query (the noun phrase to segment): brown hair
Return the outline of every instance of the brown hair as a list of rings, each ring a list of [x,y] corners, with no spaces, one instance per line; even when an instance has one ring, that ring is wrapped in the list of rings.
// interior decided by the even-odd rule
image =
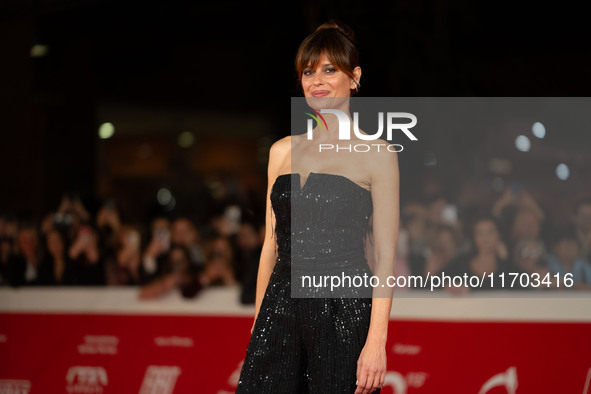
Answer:
[[[304,70],[309,67],[313,68],[317,67],[322,55],[325,54],[331,62],[338,70],[343,72],[353,79],[355,79],[353,69],[359,65],[359,55],[355,44],[354,33],[348,26],[342,23],[331,20],[321,25],[300,44],[295,60],[295,66],[300,84]]]

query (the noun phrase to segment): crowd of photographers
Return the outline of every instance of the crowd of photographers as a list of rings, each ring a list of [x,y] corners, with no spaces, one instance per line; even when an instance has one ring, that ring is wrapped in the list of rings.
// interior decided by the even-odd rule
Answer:
[[[94,214],[89,213],[78,197],[64,196],[59,207],[37,223],[7,214],[0,216],[0,284],[14,287],[29,286],[94,286],[139,285],[141,299],[158,298],[178,288],[184,297],[194,297],[206,286],[240,285],[242,303],[254,303],[258,265],[264,236],[264,219],[246,215],[244,207],[229,205],[219,214],[206,223],[197,223],[185,216],[155,216],[147,223],[123,223],[115,201],[106,200]],[[584,200],[576,204],[568,226],[555,226],[533,198],[525,191],[516,197],[508,188],[492,207],[482,207],[483,214],[468,219],[459,214],[463,209],[438,194],[425,201],[410,202],[402,206],[396,267],[396,275],[432,276],[443,273],[459,276],[465,274],[480,276],[484,273],[514,273],[526,275],[526,280],[520,277],[520,285],[512,288],[543,289],[591,289],[591,200]],[[467,286],[450,290],[464,292],[476,290]],[[499,288],[490,284],[479,288]]]

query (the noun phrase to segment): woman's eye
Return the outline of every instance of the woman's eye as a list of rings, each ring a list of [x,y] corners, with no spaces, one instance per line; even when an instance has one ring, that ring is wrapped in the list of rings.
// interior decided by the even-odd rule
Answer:
[[[337,71],[336,70],[334,67],[329,67],[324,70],[324,71],[329,74],[331,74]]]
[[[308,76],[312,75],[313,71],[311,70],[304,70],[303,73],[304,76]]]

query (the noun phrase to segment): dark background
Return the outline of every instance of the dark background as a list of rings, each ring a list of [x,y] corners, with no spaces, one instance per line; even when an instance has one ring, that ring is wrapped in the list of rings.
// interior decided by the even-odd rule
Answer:
[[[302,39],[329,18],[336,18],[350,25],[356,33],[361,56],[363,96],[589,96],[591,59],[588,13],[565,2],[539,2],[526,5],[520,2],[426,1],[396,1],[385,4],[359,1],[271,2],[219,1],[168,2],[157,1],[57,0],[34,1],[5,0],[0,3],[0,108],[2,119],[0,211],[39,217],[56,207],[64,191],[77,192],[91,209],[108,196],[120,202],[127,220],[143,220],[154,211],[154,194],[163,184],[172,189],[177,199],[177,207],[200,220],[219,191],[213,185],[238,177],[238,183],[247,187],[252,205],[263,203],[267,147],[275,140],[289,134],[289,97],[299,95],[293,65],[294,55]],[[403,199],[424,192],[423,179],[436,178],[443,183],[457,175],[417,167],[410,156],[400,155]],[[576,131],[561,136],[560,156],[584,155],[590,146],[588,134]],[[176,136],[190,125],[197,141],[192,151],[175,147]],[[117,131],[113,138],[101,141],[96,134],[100,123],[113,120]],[[46,44],[50,50],[44,57],[30,57],[33,44]],[[476,136],[470,149],[473,155],[484,149]],[[573,173],[580,188],[587,172]],[[131,158],[139,148],[143,162]],[[220,193],[228,196],[232,182]],[[546,153],[543,160],[554,160]]]

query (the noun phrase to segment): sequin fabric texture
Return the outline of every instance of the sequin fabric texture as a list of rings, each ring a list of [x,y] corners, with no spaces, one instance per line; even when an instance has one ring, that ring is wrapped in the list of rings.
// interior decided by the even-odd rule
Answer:
[[[371,310],[371,296],[365,293],[336,296],[317,290],[294,286],[294,290],[301,292],[292,298],[292,284],[301,273],[325,272],[345,272],[350,275],[371,275],[365,257],[364,241],[372,208],[371,193],[344,176],[334,174],[310,173],[304,185],[300,186],[300,174],[280,174],[271,190],[271,202],[275,213],[278,256],[256,320],[241,371],[236,393],[355,393],[357,361],[366,339],[369,326]]]

